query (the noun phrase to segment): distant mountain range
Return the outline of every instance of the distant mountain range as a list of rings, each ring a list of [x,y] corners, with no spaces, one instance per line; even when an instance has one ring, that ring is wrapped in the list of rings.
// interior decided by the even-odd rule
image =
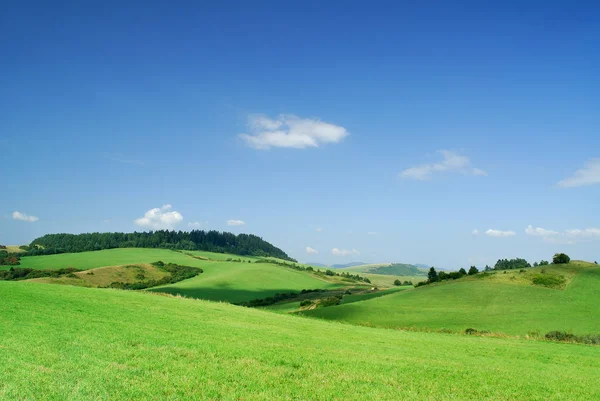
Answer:
[[[335,264],[328,266],[335,269],[345,268],[350,267],[364,265],[368,263],[362,262],[349,262],[351,263],[341,264]]]

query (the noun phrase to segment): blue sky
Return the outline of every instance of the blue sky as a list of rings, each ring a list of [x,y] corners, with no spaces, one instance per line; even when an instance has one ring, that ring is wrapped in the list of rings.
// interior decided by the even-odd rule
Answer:
[[[0,130],[2,193],[0,200],[0,243],[26,243],[38,236],[54,232],[129,231],[160,227],[182,229],[200,228],[256,233],[300,260],[330,263],[396,261],[425,263],[447,268],[491,264],[503,257],[525,257],[533,262],[563,250],[576,259],[600,260],[600,50],[599,5],[589,2],[505,2],[493,7],[476,2],[410,2],[349,4],[310,2],[221,2],[217,4],[108,2],[92,6],[78,2],[7,2],[0,17],[1,50]]]

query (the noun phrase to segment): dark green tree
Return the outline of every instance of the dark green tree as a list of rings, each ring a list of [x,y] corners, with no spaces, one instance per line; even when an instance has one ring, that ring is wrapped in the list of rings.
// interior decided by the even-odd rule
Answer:
[[[467,275],[467,271],[463,268],[459,269],[458,273],[463,276],[466,275]]]
[[[438,281],[438,274],[435,269],[434,267],[431,267],[428,273],[428,281],[430,282],[434,282]]]
[[[479,271],[475,266],[471,266],[468,272],[468,275],[474,275],[478,273]]]
[[[553,264],[568,264],[570,261],[570,257],[564,253],[558,253],[554,255],[553,260]]]
[[[398,279],[396,279],[393,284],[396,286],[398,286],[402,285],[402,282]]]

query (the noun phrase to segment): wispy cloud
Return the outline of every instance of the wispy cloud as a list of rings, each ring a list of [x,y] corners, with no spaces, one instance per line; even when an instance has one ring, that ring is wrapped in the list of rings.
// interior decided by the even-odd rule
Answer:
[[[545,242],[559,244],[574,244],[578,242],[596,240],[600,240],[600,228],[570,229],[565,230],[561,232],[539,228],[535,228],[530,225],[525,230],[526,234],[530,236],[541,237]]]
[[[251,133],[250,134],[244,133],[238,136],[249,146],[256,149],[267,150],[274,147],[303,149],[307,148],[316,147],[330,143],[338,143],[350,134],[344,127],[322,121],[318,119],[310,118],[302,118],[289,114],[281,114],[277,118],[273,119],[263,115],[253,115],[249,116],[248,127]]]
[[[318,250],[315,249],[309,246],[306,246],[306,250],[305,248],[307,254],[318,254]]]
[[[320,228],[316,228],[316,232],[323,232],[324,230],[325,229],[318,227]]]
[[[232,226],[240,226],[245,225],[245,222],[242,220],[238,220],[232,219],[227,221],[227,225]]]
[[[484,233],[487,235],[493,237],[511,237],[516,235],[517,234],[513,231],[505,231],[493,229],[489,229]]]
[[[356,256],[360,255],[359,251],[355,249],[347,250],[349,249],[342,249],[334,248],[331,250],[331,254],[335,256],[347,256],[351,255]]]
[[[13,220],[23,221],[32,223],[37,221],[40,219],[37,217],[32,215],[28,215],[24,213],[17,211],[13,211],[12,216]]]
[[[192,229],[198,229],[203,227],[204,225],[204,223],[202,222],[197,221],[193,222],[189,222],[188,224],[188,227]]]
[[[371,231],[366,233],[368,234],[366,235],[373,236],[377,235],[377,232]]]
[[[469,159],[454,152],[447,150],[441,150],[438,153],[442,154],[443,160],[439,162],[431,164],[424,164],[406,169],[399,173],[399,177],[407,179],[424,180],[430,180],[434,173],[449,172],[459,173],[464,175],[483,176],[488,174],[482,169],[472,167]]]
[[[479,231],[478,229],[474,229],[472,232],[473,237],[474,236],[478,236],[479,235]]]
[[[576,171],[575,172],[572,177],[559,181],[557,184],[558,187],[567,188],[585,186],[597,184],[600,184],[600,158],[596,158],[598,159],[593,159],[587,162],[583,168]]]
[[[146,212],[143,217],[134,220],[135,224],[141,227],[155,229],[172,229],[183,221],[183,217],[178,211],[171,211],[173,205],[167,204],[159,208],[153,208]]]

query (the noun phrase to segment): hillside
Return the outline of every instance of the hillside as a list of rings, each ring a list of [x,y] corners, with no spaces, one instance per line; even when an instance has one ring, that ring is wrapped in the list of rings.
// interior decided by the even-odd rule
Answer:
[[[133,248],[118,248],[99,251],[38,256],[23,256],[19,268],[31,268],[36,270],[70,268],[85,270],[84,272],[75,273],[70,277],[34,279],[49,283],[91,286],[108,286],[114,281],[127,282],[136,282],[133,278],[141,272],[126,267],[136,265],[149,271],[142,273],[146,280],[161,278],[147,264],[159,261],[201,268],[204,273],[189,279],[168,285],[147,289],[150,291],[218,301],[240,302],[269,297],[277,293],[299,292],[304,289],[330,289],[362,284],[340,278],[321,275],[305,271],[301,271],[271,263],[258,263],[261,259],[254,257],[242,257],[230,254],[213,253],[204,251],[189,251],[179,252],[163,249]],[[274,262],[283,262],[274,258]],[[6,265],[5,270],[11,268]]]
[[[397,263],[383,263],[381,264],[374,264],[358,265],[341,269],[340,270],[357,273],[363,273],[398,276],[417,278],[415,277],[426,277],[426,273],[423,269],[411,264]]]
[[[553,330],[569,331],[578,334],[600,334],[600,319],[597,302],[600,291],[600,266],[584,262],[572,262],[568,265],[553,265],[542,268],[532,268],[523,273],[517,271],[497,272],[468,277],[459,280],[434,284],[362,302],[303,312],[305,315],[372,326],[394,328],[447,329],[462,331],[468,328],[517,335],[524,335],[530,332],[546,333]],[[541,284],[533,286],[532,279],[540,276],[553,278],[557,273],[565,278],[565,284],[556,288],[549,288]]]
[[[594,347],[534,341],[383,330],[294,317],[218,303],[160,296],[146,293],[19,282],[0,282],[3,299],[0,305],[0,399],[35,399],[41,394],[50,401],[111,399],[128,400],[236,399],[253,400],[296,399],[327,400],[335,399],[354,400],[370,399],[439,400],[471,399],[588,400],[600,398],[597,376],[600,347]]]

